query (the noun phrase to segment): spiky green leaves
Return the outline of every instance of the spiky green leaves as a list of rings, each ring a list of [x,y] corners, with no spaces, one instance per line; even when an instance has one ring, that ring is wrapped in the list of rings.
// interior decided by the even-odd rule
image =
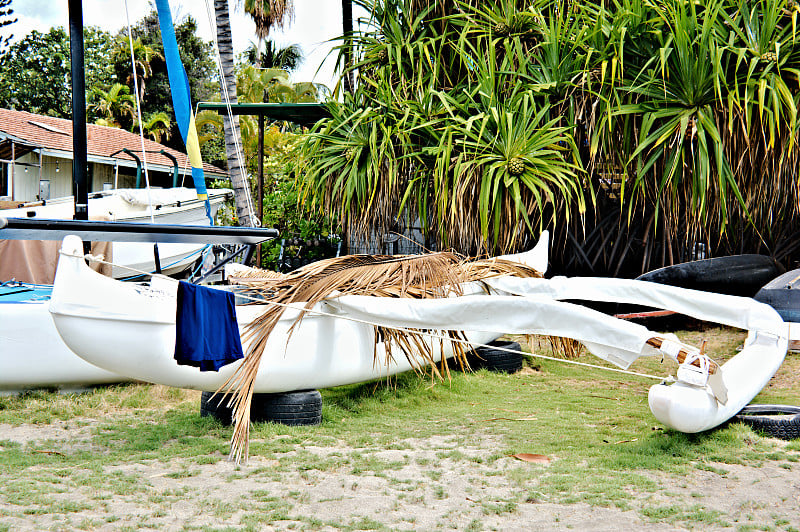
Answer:
[[[584,191],[611,190],[604,199],[623,202],[631,217],[648,220],[646,242],[656,241],[655,231],[665,231],[663,257],[694,239],[723,234],[731,216],[746,221],[749,209],[760,212],[766,228],[775,209],[800,215],[800,205],[788,202],[797,174],[797,103],[800,92],[800,48],[793,8],[786,0],[682,0],[586,2],[500,0],[496,2],[434,2],[362,0],[373,16],[374,28],[354,36],[360,83],[356,96],[347,102],[347,125],[334,118],[327,129],[312,136],[307,190],[324,190],[322,205],[344,212],[361,227],[385,228],[405,209],[432,233],[438,246],[455,246],[464,251],[501,250],[521,244],[542,224],[581,212]],[[613,167],[613,191],[600,167]],[[766,186],[764,167],[780,187]]]

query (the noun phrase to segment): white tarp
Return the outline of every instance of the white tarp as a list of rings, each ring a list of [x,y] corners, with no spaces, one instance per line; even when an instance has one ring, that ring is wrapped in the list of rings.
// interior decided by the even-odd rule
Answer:
[[[476,295],[424,300],[379,298],[364,296],[343,296],[327,301],[326,307],[344,315],[389,327],[496,332],[500,334],[537,334],[568,337],[583,342],[594,355],[624,368],[629,367],[638,357],[657,354],[656,350],[646,345],[647,340],[658,336],[643,326],[615,318],[589,308],[559,300],[580,300],[636,304],[671,310],[700,319],[749,330],[766,332],[776,335],[787,335],[786,326],[775,310],[750,298],[722,295],[632,280],[597,278],[564,278],[545,279],[502,277],[484,281],[495,293],[491,295]],[[473,292],[470,287],[465,287],[465,292]]]
[[[628,367],[637,357],[656,353],[646,343],[654,334],[643,326],[614,318],[588,308],[543,297],[528,297],[493,295],[471,295],[458,297],[425,300],[380,298],[365,296],[342,296],[327,302],[323,310],[333,309],[344,315],[384,326],[440,330],[457,330],[491,332],[502,334],[535,334],[570,337],[585,343],[592,353],[622,367]]]
[[[182,187],[165,189],[156,188],[144,189],[118,189],[114,191],[114,194],[128,203],[133,206],[146,207],[151,204],[156,205],[172,204],[179,201],[183,202],[197,199],[197,195],[196,190]]]
[[[545,297],[558,300],[580,300],[634,304],[669,310],[700,319],[747,330],[762,331],[777,335],[787,335],[786,325],[774,309],[751,298],[732,296],[675,287],[637,280],[584,277],[543,279],[504,277],[486,280],[487,284],[500,293]]]

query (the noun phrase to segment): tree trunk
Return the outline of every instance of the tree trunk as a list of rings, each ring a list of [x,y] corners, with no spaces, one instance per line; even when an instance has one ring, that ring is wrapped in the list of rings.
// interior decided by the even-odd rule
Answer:
[[[249,183],[246,177],[245,169],[241,167],[235,146],[235,139],[241,139],[238,115],[233,115],[233,122],[225,112],[223,116],[225,136],[225,145],[228,169],[234,192],[234,198],[239,225],[252,227],[257,222],[252,207],[251,195]],[[225,93],[225,87],[231,104],[236,104],[237,98],[232,39],[228,5],[228,0],[214,0],[214,4],[217,32],[218,51],[223,75],[220,81],[221,96],[222,102],[226,102]]]

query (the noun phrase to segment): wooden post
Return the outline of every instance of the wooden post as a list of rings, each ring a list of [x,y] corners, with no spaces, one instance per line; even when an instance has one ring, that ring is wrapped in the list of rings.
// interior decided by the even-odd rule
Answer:
[[[11,159],[11,169],[10,173],[11,183],[11,198],[13,202],[16,199],[15,192],[16,185],[15,172],[16,161],[15,150],[15,145],[13,141],[11,143],[12,152]]]

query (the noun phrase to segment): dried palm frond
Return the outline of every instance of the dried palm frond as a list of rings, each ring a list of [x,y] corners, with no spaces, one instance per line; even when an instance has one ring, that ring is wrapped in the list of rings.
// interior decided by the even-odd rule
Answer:
[[[569,360],[576,359],[581,355],[585,348],[579,341],[569,338],[553,336],[547,336],[543,338],[548,343],[553,354],[553,356],[563,358]]]
[[[247,285],[255,281],[280,279],[284,278],[286,274],[270,270],[266,270],[254,267],[239,266],[235,272],[229,273],[227,274],[226,278],[230,284],[238,284]]]
[[[527,334],[523,337],[533,353],[534,345],[538,350],[544,346],[549,347],[550,353],[554,358],[560,358],[568,360],[572,360],[577,358],[582,355],[585,350],[585,346],[580,342],[570,338],[546,335],[541,335]]]
[[[453,253],[442,252],[423,255],[399,256],[354,255],[327,259],[310,264],[288,274],[269,278],[265,277],[239,278],[239,284],[246,286],[246,290],[275,304],[249,324],[242,337],[243,342],[250,342],[244,361],[220,389],[233,393],[235,427],[231,445],[231,459],[239,462],[247,457],[248,450],[250,409],[254,383],[268,338],[289,303],[302,303],[304,309],[289,330],[289,335],[310,308],[332,295],[365,295],[387,297],[420,299],[460,295],[462,283],[506,275],[525,277],[541,277],[540,273],[532,268],[503,259],[490,259],[469,261]],[[416,369],[431,362],[431,376],[435,379],[447,374],[446,364],[442,363],[441,369],[436,368],[430,346],[423,338],[424,331],[412,331],[378,327],[376,331],[376,343],[382,339],[385,347],[387,365],[393,358],[392,346],[397,346]],[[461,342],[451,341],[452,349],[462,364],[466,364],[464,347]],[[445,331],[454,340],[463,340],[463,333],[458,331]],[[440,340],[442,349],[446,340]]]

